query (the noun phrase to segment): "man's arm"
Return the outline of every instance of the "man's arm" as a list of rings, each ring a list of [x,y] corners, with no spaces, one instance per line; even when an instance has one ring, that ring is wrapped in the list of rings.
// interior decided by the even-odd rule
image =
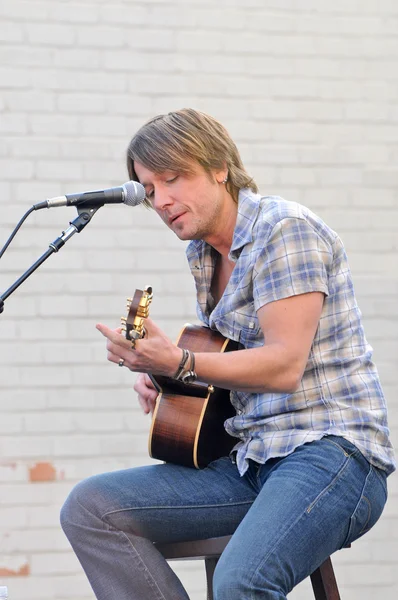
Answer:
[[[296,390],[302,377],[322,311],[324,296],[323,292],[311,292],[271,302],[259,309],[258,314],[265,341],[264,346],[225,353],[195,353],[197,375],[200,380],[227,389],[255,392],[292,392]],[[152,320],[146,319],[146,339],[138,340],[133,351],[130,342],[117,330],[113,330],[99,323],[96,328],[107,338],[108,360],[117,364],[122,357],[125,365],[132,371],[173,376],[181,359],[181,351],[156,325]]]
[[[206,353],[196,353],[196,371],[200,380],[223,388],[251,392],[292,392],[296,390],[301,380],[308,358],[310,350],[320,319],[325,294],[319,292],[310,292],[272,302],[260,308],[257,314],[266,341],[262,347],[220,354]]]

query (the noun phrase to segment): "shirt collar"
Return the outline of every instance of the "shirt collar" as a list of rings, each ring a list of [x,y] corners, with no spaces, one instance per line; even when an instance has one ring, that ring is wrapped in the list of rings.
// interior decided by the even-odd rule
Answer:
[[[250,188],[243,188],[239,191],[238,200],[238,209],[237,218],[234,230],[233,238],[229,256],[231,260],[237,260],[239,254],[239,250],[249,243],[253,240],[253,227],[257,219],[260,205],[261,196],[254,193]],[[188,259],[196,257],[203,256],[205,249],[208,244],[202,240],[192,240],[189,244],[187,250],[187,255]]]
[[[238,251],[253,240],[253,228],[257,218],[259,210],[261,197],[259,194],[255,194],[250,188],[244,188],[239,191],[238,202],[238,210],[236,223],[230,253],[230,258],[236,260],[239,253]]]

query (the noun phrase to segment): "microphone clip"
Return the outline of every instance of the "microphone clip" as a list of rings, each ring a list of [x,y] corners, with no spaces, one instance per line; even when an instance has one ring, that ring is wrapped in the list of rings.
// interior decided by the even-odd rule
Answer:
[[[84,228],[91,220],[91,219],[100,207],[92,208],[86,208],[82,205],[76,206],[78,215],[74,220],[70,222],[70,226],[66,230],[62,232],[62,235],[52,242],[49,246],[56,252],[76,233],[80,233]]]

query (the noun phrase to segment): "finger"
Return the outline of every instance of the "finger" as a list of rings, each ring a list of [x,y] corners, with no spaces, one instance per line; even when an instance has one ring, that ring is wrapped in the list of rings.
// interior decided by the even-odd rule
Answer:
[[[123,366],[130,368],[130,367],[127,362],[127,355],[123,356],[123,353],[121,352],[117,354],[113,353],[115,352],[108,351],[107,356],[107,360],[114,363],[119,364],[119,363],[123,358]]]
[[[146,414],[153,411],[158,393],[153,387],[151,382],[148,376],[141,373],[137,378],[134,388],[138,395],[138,399],[141,406],[143,410]],[[149,381],[150,387],[146,386]]]
[[[157,334],[161,333],[161,330],[150,317],[149,317],[145,319],[144,326],[146,333],[145,337],[153,336]]]
[[[139,395],[145,398],[157,397],[157,392],[153,386],[148,376],[147,376],[142,373],[140,373],[135,382],[134,389],[137,393]],[[149,386],[148,384],[149,381]]]
[[[147,401],[144,397],[139,395],[138,398],[139,403],[144,413],[147,414],[150,412],[150,407]]]
[[[103,324],[100,323],[96,324],[96,329],[105,337],[113,343],[117,345],[125,348],[129,348],[130,344],[121,333],[121,329],[119,328],[115,330],[110,328]]]
[[[153,399],[149,399],[148,403],[150,412],[152,415],[154,411],[156,406],[156,400],[157,396]]]
[[[144,374],[144,382],[146,387],[151,390],[155,390],[157,394],[158,393],[157,390],[148,374]]]
[[[153,398],[151,395],[143,394],[138,394],[138,400],[145,414],[148,414],[149,412],[153,412],[154,408],[156,404],[156,400],[157,394]]]

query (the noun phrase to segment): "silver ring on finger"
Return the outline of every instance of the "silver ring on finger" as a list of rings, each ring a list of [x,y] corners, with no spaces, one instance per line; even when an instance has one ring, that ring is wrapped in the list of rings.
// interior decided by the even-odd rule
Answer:
[[[123,367],[124,365],[125,359],[121,358],[118,363],[119,368],[120,367]]]

